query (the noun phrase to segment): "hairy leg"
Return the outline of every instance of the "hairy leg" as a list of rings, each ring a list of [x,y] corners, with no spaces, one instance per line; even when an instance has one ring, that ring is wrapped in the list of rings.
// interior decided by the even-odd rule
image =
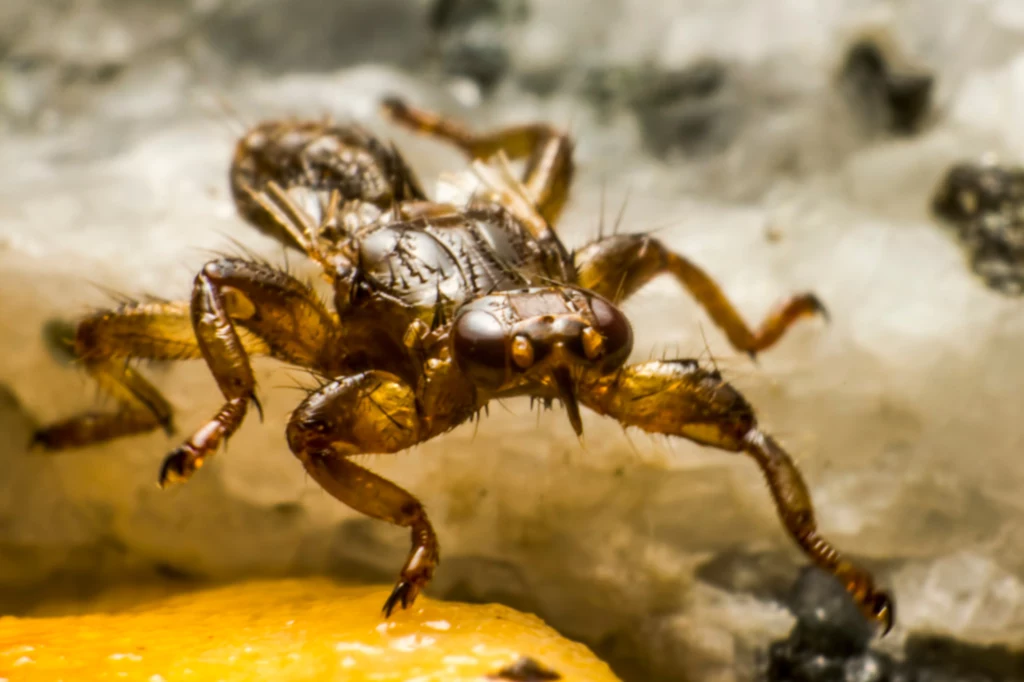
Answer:
[[[386,616],[398,605],[407,608],[431,578],[439,560],[439,548],[435,533],[420,502],[411,493],[349,460],[352,455],[392,453],[405,449],[424,439],[413,389],[394,375],[379,370],[355,375],[333,382],[310,396],[293,414],[287,432],[290,447],[313,479],[330,494],[348,506],[368,516],[411,529],[412,546],[393,591],[383,607]]]
[[[631,365],[606,376],[586,381],[580,385],[580,401],[597,412],[613,417],[625,426],[634,426],[650,432],[682,437],[723,450],[746,453],[756,461],[764,474],[782,521],[788,532],[815,564],[837,577],[867,617],[880,624],[886,632],[891,628],[894,612],[892,601],[885,592],[877,589],[870,574],[844,557],[818,532],[810,495],[801,474],[785,451],[768,435],[758,429],[753,409],[742,396],[715,372],[702,369],[692,359]]]
[[[185,302],[148,302],[126,304],[115,310],[102,312],[86,317],[78,323],[72,345],[74,355],[103,391],[116,399],[120,406],[114,412],[92,412],[76,416],[42,428],[34,434],[34,443],[47,449],[56,450],[89,445],[128,435],[147,432],[162,427],[170,434],[173,430],[171,405],[136,369],[128,365],[129,358],[176,360],[200,357]]]
[[[579,284],[617,303],[631,295],[657,276],[668,273],[687,289],[707,312],[717,326],[723,330],[733,347],[752,356],[772,346],[794,322],[803,317],[818,314],[828,316],[824,306],[814,294],[804,293],[785,299],[770,313],[756,330],[750,329],[721,289],[710,276],[683,256],[669,250],[659,241],[645,234],[614,236],[594,242],[576,252],[575,258]]]
[[[427,111],[415,108],[396,98],[389,98],[383,102],[383,110],[392,120],[415,131],[441,139],[459,148],[471,158],[485,160],[501,151],[511,159],[527,159],[523,182],[540,213],[551,226],[555,225],[567,200],[574,172],[572,141],[567,134],[545,124],[538,123],[514,126],[486,133],[474,133],[457,122]]]
[[[248,352],[242,339],[245,332],[255,335],[264,345],[268,354],[296,365],[319,368],[325,365],[338,337],[338,324],[309,286],[268,265],[232,258],[223,258],[206,264],[195,280],[190,309],[192,326],[199,351],[207,363],[226,401],[216,415],[166,458],[160,474],[161,485],[186,480],[242,423],[250,402],[258,403],[255,394],[255,383]]]

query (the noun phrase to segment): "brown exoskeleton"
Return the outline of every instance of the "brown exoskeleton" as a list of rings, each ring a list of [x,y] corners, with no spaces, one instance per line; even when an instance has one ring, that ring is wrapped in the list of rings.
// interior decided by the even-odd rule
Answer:
[[[625,364],[633,345],[632,327],[617,305],[659,274],[669,273],[697,299],[735,348],[753,355],[773,345],[797,318],[825,311],[812,294],[786,299],[756,331],[749,328],[713,280],[694,264],[648,235],[615,235],[569,253],[553,230],[565,204],[573,175],[572,144],[567,135],[540,123],[476,135],[453,122],[389,99],[383,109],[394,121],[457,146],[473,159],[474,185],[448,201],[429,201],[401,155],[358,127],[316,122],[266,122],[250,130],[237,145],[229,179],[240,214],[265,232],[302,251],[318,264],[334,289],[334,312],[306,285],[266,263],[226,257],[208,262],[196,276],[191,301],[133,303],[85,318],[78,324],[73,346],[83,365],[121,403],[118,412],[80,415],[37,432],[36,443],[54,450],[172,426],[171,406],[125,359],[205,359],[225,398],[222,409],[167,457],[160,472],[160,485],[188,479],[240,425],[256,395],[250,357],[264,354],[314,371],[330,379],[295,410],[286,429],[289,446],[311,477],[333,496],[363,514],[411,529],[413,546],[383,613],[407,607],[431,578],[439,559],[438,543],[423,506],[413,495],[352,461],[351,455],[398,452],[467,422],[492,399],[521,395],[563,402],[575,432],[582,433],[578,404],[630,426],[752,456],[763,471],[786,529],[816,564],[837,576],[868,617],[890,629],[893,605],[867,572],[841,556],[817,531],[808,489],[790,458],[773,438],[759,430],[751,405],[717,374],[688,359]],[[513,178],[504,160],[525,159],[523,179]]]

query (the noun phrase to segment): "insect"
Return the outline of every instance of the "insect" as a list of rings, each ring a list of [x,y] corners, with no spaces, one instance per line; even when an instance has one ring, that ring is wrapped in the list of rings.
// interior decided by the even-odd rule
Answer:
[[[267,263],[225,256],[206,263],[195,277],[191,300],[133,302],[83,318],[77,325],[72,346],[83,367],[120,403],[116,412],[82,414],[39,430],[34,437],[38,446],[57,450],[162,428],[173,434],[172,407],[125,359],[205,359],[225,399],[221,409],[167,456],[159,473],[162,486],[189,479],[238,428],[252,405],[259,410],[250,358],[268,355],[326,377],[290,415],[286,442],[311,477],[331,495],[362,514],[411,529],[412,547],[382,612],[408,607],[432,577],[439,561],[439,544],[423,505],[409,492],[352,461],[352,455],[394,453],[440,435],[473,418],[492,400],[517,395],[563,404],[576,434],[582,434],[580,405],[629,426],[751,456],[763,471],[785,528],[814,563],[836,576],[867,616],[889,631],[894,605],[863,568],[844,558],[817,530],[810,496],[801,474],[778,442],[759,428],[751,405],[716,372],[684,359],[625,364],[634,344],[631,325],[617,305],[658,275],[670,274],[696,298],[735,348],[753,355],[772,346],[797,319],[825,311],[812,293],[788,297],[755,331],[749,328],[714,281],[696,265],[647,234],[609,235],[569,253],[554,230],[567,200],[574,172],[572,139],[546,124],[529,124],[478,135],[456,122],[391,98],[381,108],[393,122],[457,146],[471,159],[471,170],[440,186],[444,195],[429,199],[399,151],[357,126],[311,121],[268,121],[251,128],[236,145],[229,179],[237,209],[252,225],[312,258],[333,288],[333,311],[308,286]],[[508,161],[525,161],[522,176],[513,175]]]

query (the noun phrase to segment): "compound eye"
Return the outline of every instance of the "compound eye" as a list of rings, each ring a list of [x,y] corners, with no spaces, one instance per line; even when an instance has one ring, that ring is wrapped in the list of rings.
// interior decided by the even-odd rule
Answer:
[[[517,335],[513,341],[511,350],[512,354],[512,359],[516,366],[524,370],[529,368],[534,364],[535,356],[533,346],[529,339],[521,335]]]
[[[594,361],[598,360],[604,353],[604,339],[599,332],[592,327],[586,327],[583,331],[581,337],[583,349],[586,356],[589,360]]]
[[[456,363],[466,376],[474,383],[482,386],[495,388],[499,387],[506,381],[508,357],[507,335],[504,327],[498,319],[490,313],[482,310],[469,310],[458,317],[453,328],[453,355]]]
[[[583,336],[584,349],[590,359],[595,360],[603,356],[609,366],[619,364],[625,361],[632,349],[633,338],[631,325],[623,313],[607,300],[593,295],[589,301],[595,322],[594,326],[584,331]],[[594,332],[600,343],[594,340],[588,341],[588,332]],[[600,351],[592,357],[591,352]]]

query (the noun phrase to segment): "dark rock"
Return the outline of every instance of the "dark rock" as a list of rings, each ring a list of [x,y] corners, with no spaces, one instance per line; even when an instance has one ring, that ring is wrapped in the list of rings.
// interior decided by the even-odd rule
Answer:
[[[735,593],[748,594],[757,598],[782,603],[790,597],[792,576],[799,568],[792,553],[784,551],[753,553],[738,551],[725,551],[697,567],[696,575],[702,581],[719,588]]]
[[[231,64],[251,64],[271,74],[293,71],[327,71],[356,64],[376,62],[411,67],[419,65],[427,51],[429,33],[426,29],[425,8],[404,0],[345,0],[339,3],[327,0],[294,0],[287,2],[239,3],[230,4],[203,22],[203,33],[207,43]]]
[[[597,642],[587,642],[591,649],[603,660],[607,662],[617,676],[624,680],[633,681],[659,682],[665,678],[656,670],[649,656],[645,656],[644,652],[648,647],[641,623],[634,626],[616,630],[605,635]]]
[[[511,682],[538,682],[559,680],[563,677],[558,673],[549,669],[530,657],[522,657],[513,664],[504,668],[495,675],[489,677],[489,679],[504,680]]]
[[[772,682],[995,682],[1024,680],[1024,649],[1014,650],[1000,646],[979,646],[943,637],[911,635],[907,638],[903,661],[870,649],[871,629],[839,584],[834,579],[815,569],[810,569],[801,576],[794,589],[791,606],[798,620],[788,638],[769,645],[766,663],[758,678]]]
[[[926,680],[1017,681],[1024,680],[1024,646],[1014,650],[1004,646],[986,646],[957,641],[948,637],[909,635],[905,646],[907,662],[912,666],[930,672],[919,677],[922,682]]]
[[[447,75],[472,80],[485,95],[493,91],[509,72],[512,61],[510,43],[512,39],[511,30],[529,17],[529,6],[526,0],[436,0],[429,15],[429,27],[433,30],[441,71]]]
[[[528,17],[529,7],[526,0],[436,0],[430,14],[430,27],[437,32],[467,27],[477,22],[491,20],[500,21],[522,21]]]
[[[886,55],[878,44],[868,39],[854,44],[848,52],[840,76],[840,81],[851,105],[869,128],[886,131],[897,134],[911,134],[919,130],[930,110],[934,80],[931,75],[901,69],[894,66],[890,57]]]
[[[485,25],[473,29],[461,35],[458,39],[446,41],[441,49],[441,68],[447,75],[471,79],[485,94],[492,91],[508,73],[511,63],[511,57],[502,37],[500,29]]]
[[[847,682],[882,682],[891,678],[891,661],[884,657],[869,652],[869,653],[846,660],[843,666],[842,679]]]
[[[797,623],[786,640],[774,643],[769,649],[765,679],[775,682],[885,682],[891,679],[893,661],[883,654],[870,651],[868,647],[873,635],[873,626],[868,623],[847,593],[835,578],[817,569],[809,568],[804,570],[793,589],[789,601],[790,607],[797,619]]]
[[[989,288],[1007,295],[1019,295],[1024,293],[1024,169],[1004,167],[989,163],[979,164],[962,163],[954,166],[941,181],[932,201],[933,211],[954,228],[974,272],[980,276]]]
[[[534,595],[527,577],[521,568],[513,563],[477,556],[462,556],[456,555],[445,558],[445,572],[437,576],[432,585],[432,591],[447,600],[478,604],[493,603],[503,603],[524,612],[543,615],[542,606]]]
[[[592,70],[584,79],[583,95],[605,114],[624,107],[633,110],[640,124],[645,144],[651,153],[663,157],[677,151],[692,156],[723,150],[735,136],[740,126],[740,99],[728,68],[723,63],[706,59],[681,70],[664,71],[650,64],[629,68],[600,68]]]
[[[807,568],[801,575],[794,588],[790,605],[798,621],[793,634],[800,648],[835,657],[847,657],[865,652],[874,634],[874,626],[865,619],[851,598],[835,578],[817,569]]]

